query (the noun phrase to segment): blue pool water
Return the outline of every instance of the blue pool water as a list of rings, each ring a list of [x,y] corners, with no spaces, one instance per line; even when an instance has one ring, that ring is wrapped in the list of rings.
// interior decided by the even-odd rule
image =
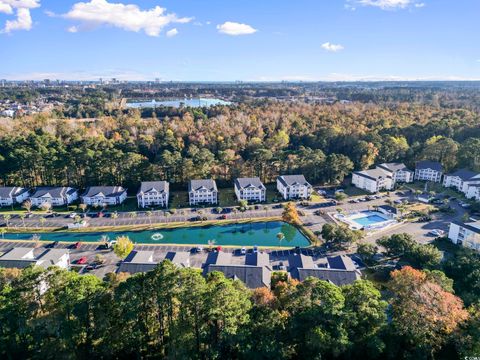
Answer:
[[[246,246],[283,247],[308,246],[310,241],[295,227],[285,222],[276,221],[272,222],[257,222],[216,226],[197,226],[168,229],[157,229],[137,231],[97,232],[61,232],[37,233],[41,241],[84,242],[102,242],[102,236],[106,236],[112,241],[118,236],[128,236],[134,243],[157,244],[171,244],[208,245],[213,240],[215,245],[232,246]],[[34,235],[33,233],[6,233],[3,238],[10,240],[31,240]],[[283,234],[283,238],[278,237],[279,232]]]
[[[160,101],[155,100],[142,102],[132,102],[126,104],[127,108],[151,108],[163,106],[171,107],[175,107],[177,108],[181,106],[190,107],[208,107],[218,105],[229,105],[232,103],[230,102],[219,99],[209,98],[198,98],[194,99],[180,99]]]
[[[363,217],[353,219],[351,220],[355,222],[362,226],[367,226],[378,223],[383,222],[385,222],[387,219],[375,214],[370,214]]]

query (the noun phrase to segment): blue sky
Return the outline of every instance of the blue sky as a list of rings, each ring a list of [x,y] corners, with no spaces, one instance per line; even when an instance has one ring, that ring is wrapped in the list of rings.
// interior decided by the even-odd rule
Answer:
[[[197,0],[0,0],[0,79],[49,79],[80,80],[116,77],[127,80],[211,80],[215,81],[350,80],[480,79],[480,0]]]

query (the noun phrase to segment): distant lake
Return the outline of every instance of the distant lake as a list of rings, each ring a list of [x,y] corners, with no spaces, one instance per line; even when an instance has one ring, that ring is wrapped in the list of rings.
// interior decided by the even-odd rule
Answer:
[[[218,105],[229,105],[232,103],[230,102],[219,99],[213,98],[192,98],[190,99],[180,99],[160,101],[153,100],[149,101],[141,102],[127,102],[126,107],[129,108],[152,108],[164,106],[169,107],[174,107],[178,108],[182,106],[189,107],[208,107]]]

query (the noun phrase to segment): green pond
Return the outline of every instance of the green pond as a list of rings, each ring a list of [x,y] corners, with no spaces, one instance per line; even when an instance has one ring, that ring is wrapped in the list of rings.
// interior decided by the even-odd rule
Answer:
[[[275,222],[257,222],[225,225],[184,227],[171,229],[160,229],[135,231],[101,232],[77,232],[25,233],[8,233],[4,235],[5,240],[32,240],[36,235],[42,241],[85,242],[98,242],[105,241],[101,238],[106,236],[112,241],[118,236],[128,236],[134,243],[155,244],[175,244],[208,245],[213,240],[215,245],[232,246],[255,246],[282,247],[309,246],[309,241],[296,227],[284,222],[277,221]],[[284,235],[279,237],[279,233]]]

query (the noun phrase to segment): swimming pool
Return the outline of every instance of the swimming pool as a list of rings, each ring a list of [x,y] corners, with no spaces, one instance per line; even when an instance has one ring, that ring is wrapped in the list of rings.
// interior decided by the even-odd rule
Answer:
[[[372,214],[364,217],[355,218],[354,221],[359,224],[363,226],[367,226],[378,223],[383,222],[386,220],[385,218],[380,216],[376,214]]]
[[[347,214],[334,214],[333,217],[342,222],[346,223],[351,229],[358,230],[376,230],[384,228],[398,222],[395,219],[391,218],[387,215],[376,211],[362,211],[360,212],[355,212]]]
[[[134,243],[155,244],[178,244],[201,245],[246,246],[283,247],[308,246],[309,241],[297,228],[287,223],[279,221],[272,222],[258,222],[223,225],[197,226],[166,229],[161,228],[148,230],[134,231],[102,232],[72,232],[26,233],[4,233],[4,240],[31,240],[35,235],[39,236],[41,241],[84,242],[99,242],[106,241],[101,237],[107,237],[112,240],[119,236],[128,236]],[[279,236],[280,232],[284,236]]]

